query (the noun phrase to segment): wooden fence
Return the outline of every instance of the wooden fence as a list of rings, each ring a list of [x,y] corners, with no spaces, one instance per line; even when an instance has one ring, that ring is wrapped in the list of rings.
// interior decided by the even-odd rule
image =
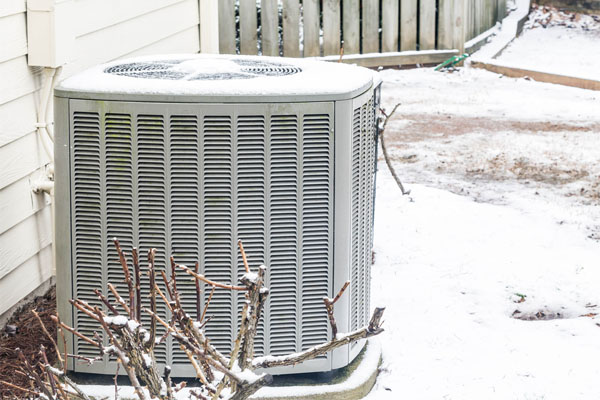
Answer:
[[[272,56],[305,57],[339,55],[343,46],[344,55],[424,50],[464,49],[464,43],[490,28],[503,18],[506,12],[506,0],[259,0],[219,0],[219,52],[226,54],[259,54]]]

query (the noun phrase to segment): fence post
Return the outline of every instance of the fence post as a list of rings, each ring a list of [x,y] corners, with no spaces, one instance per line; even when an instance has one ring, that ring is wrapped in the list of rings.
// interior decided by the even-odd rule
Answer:
[[[219,41],[218,39],[219,51],[222,54],[236,54],[236,42],[235,44],[236,33],[234,5],[234,0],[216,0],[218,3],[218,21]]]
[[[452,0],[439,0],[438,21],[438,49],[452,49],[453,44],[452,37]]]
[[[452,24],[453,22],[452,31],[452,48],[459,50],[459,55],[462,55],[464,52],[465,36],[465,26],[466,22],[465,13],[467,5],[468,0],[454,0],[452,10]]]
[[[497,20],[500,21],[501,21],[505,18],[506,14],[506,0],[498,0],[498,5],[497,3],[498,11],[498,16]]]
[[[300,11],[299,0],[283,0],[283,55],[286,57],[300,57],[300,49],[299,45],[300,41],[299,36],[299,31]]]
[[[393,52],[398,51],[399,35],[399,0],[383,0],[382,3],[382,52]]]
[[[419,0],[419,16],[420,20],[419,22],[420,26],[419,37],[419,50],[430,50],[435,48],[436,36],[436,0]]]
[[[344,0],[343,5],[343,40],[344,54],[353,54],[360,53],[360,43],[361,39],[360,34],[360,7],[359,0]]]
[[[261,7],[261,32],[262,54],[266,56],[279,56],[279,31],[278,8],[277,0],[262,0]]]
[[[340,16],[341,4],[341,0],[323,0],[322,4],[323,46],[323,56],[340,54],[340,46],[341,28],[340,24],[341,20]]]
[[[319,4],[319,0],[303,0],[303,10],[304,46],[303,57],[309,57],[320,56],[320,46],[319,39],[320,21],[319,14],[320,16]]]
[[[400,51],[411,50],[416,50],[417,38],[417,12],[418,4],[417,0],[403,0],[400,5]]]
[[[379,0],[363,0],[362,5],[362,53],[378,53],[380,49],[379,48]]]
[[[204,53],[219,54],[219,35],[218,12],[218,0],[199,0],[199,24],[200,46],[200,52]]]
[[[239,44],[240,54],[249,55],[258,55],[257,22],[257,7],[255,1],[241,1],[238,8],[239,12]]]

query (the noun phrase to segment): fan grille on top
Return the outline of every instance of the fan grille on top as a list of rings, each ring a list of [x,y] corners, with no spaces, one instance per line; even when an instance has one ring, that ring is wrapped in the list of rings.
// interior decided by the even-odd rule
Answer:
[[[213,60],[209,59],[204,59],[200,61],[196,61],[198,69],[191,68],[185,69],[180,68],[181,64],[190,60],[166,60],[143,62],[134,62],[116,65],[105,69],[104,72],[108,74],[138,78],[149,79],[178,80],[219,80],[242,79],[250,79],[258,77],[275,77],[292,75],[303,71],[301,68],[287,64],[268,61],[230,59],[226,68],[221,70],[217,67],[213,70],[209,69]],[[222,63],[223,59],[216,62]]]

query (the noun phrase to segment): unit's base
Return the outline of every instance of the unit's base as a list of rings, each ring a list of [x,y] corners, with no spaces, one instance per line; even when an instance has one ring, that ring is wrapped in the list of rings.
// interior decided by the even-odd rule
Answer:
[[[372,388],[375,382],[381,357],[381,348],[377,339],[370,339],[364,349],[352,363],[346,367],[328,373],[287,375],[275,377],[273,384],[258,391],[251,399],[258,400],[350,400],[363,398]],[[98,399],[114,396],[114,385],[108,384],[106,385],[80,385],[81,389],[92,399]],[[124,400],[137,398],[132,387],[121,385],[119,389],[119,397]]]
[[[378,373],[378,369],[381,359],[381,348],[378,339],[371,339],[364,347],[362,352],[346,367],[331,372],[332,378],[326,382],[316,382],[311,378],[302,376],[311,374],[277,376],[272,386],[263,388],[250,398],[254,400],[348,400],[361,399],[369,393],[375,383]]]

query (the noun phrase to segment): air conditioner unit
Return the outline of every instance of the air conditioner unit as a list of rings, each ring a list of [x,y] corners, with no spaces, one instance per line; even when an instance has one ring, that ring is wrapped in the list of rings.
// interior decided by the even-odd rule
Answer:
[[[56,198],[57,294],[61,319],[90,337],[98,327],[67,304],[72,297],[100,305],[91,290],[113,283],[125,294],[121,268],[111,238],[118,237],[124,249],[158,247],[158,264],[164,267],[172,254],[178,263],[192,265],[199,260],[201,273],[219,282],[237,282],[244,268],[235,243],[241,238],[252,266],[267,265],[270,294],[257,340],[256,353],[279,355],[302,350],[328,340],[331,333],[322,297],[334,295],[348,279],[352,282],[349,290],[336,305],[335,312],[340,332],[353,330],[368,322],[369,309],[378,87],[373,71],[343,64],[280,58],[230,56],[172,55],[119,61],[96,67],[66,80],[55,90],[56,154]],[[208,312],[212,317],[206,334],[222,352],[230,352],[242,304],[242,296],[217,289]],[[359,343],[296,366],[270,370],[274,374],[327,371],[348,365],[364,345]],[[175,341],[168,341],[156,350],[158,361],[171,366],[174,376],[187,377],[196,375]],[[105,356],[104,361],[89,365],[75,362],[70,368],[79,372],[114,374],[117,363]],[[76,338],[68,343],[69,352],[91,357],[99,355],[97,349]],[[178,286],[191,313],[195,313],[194,283]]]

